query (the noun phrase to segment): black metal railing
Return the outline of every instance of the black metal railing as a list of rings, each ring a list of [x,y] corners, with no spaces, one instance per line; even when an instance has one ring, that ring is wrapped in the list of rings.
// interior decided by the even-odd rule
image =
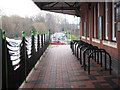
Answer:
[[[112,67],[111,69],[112,62],[110,54],[103,49],[100,49],[96,46],[91,45],[93,44],[89,44],[81,40],[74,40],[70,42],[70,46],[72,50],[73,54],[75,54],[75,55],[80,62],[81,67],[83,67],[86,72],[86,67],[88,66],[87,70],[88,68],[88,73],[90,76],[90,58],[92,58],[96,63],[101,65],[102,68],[104,64],[104,70],[109,70],[109,74],[111,74]],[[107,60],[108,59],[109,59],[108,63]],[[104,55],[104,60],[103,58]],[[107,57],[108,55],[108,58]],[[108,68],[110,69],[107,69]]]
[[[50,32],[48,33],[41,33],[41,35],[40,36],[38,31],[37,34],[37,36],[34,35],[34,31],[31,32],[31,36],[30,38],[26,38],[24,34],[24,31],[22,31],[22,38],[19,43],[19,44],[14,41],[11,42],[9,38],[5,36],[5,32],[3,29],[2,34],[2,43],[1,41],[2,45],[2,89],[13,88],[17,88],[15,89],[19,88],[19,87],[23,82],[26,83],[27,83],[26,78],[31,70],[34,69],[35,71],[35,65],[40,58],[43,54],[47,48],[50,42],[49,42],[50,37],[49,37]],[[16,45],[13,44],[18,44]]]

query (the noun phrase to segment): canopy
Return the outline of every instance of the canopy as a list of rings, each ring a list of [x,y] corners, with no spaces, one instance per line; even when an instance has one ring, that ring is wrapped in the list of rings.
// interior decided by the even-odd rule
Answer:
[[[59,0],[50,0],[48,1],[53,1],[51,2],[44,2],[48,0],[45,0],[33,0],[34,3],[42,10],[44,10],[54,12],[60,13],[73,15],[78,16],[80,16],[80,4],[82,3],[78,2],[55,2],[57,1],[61,1]],[[71,0],[65,0],[68,1],[73,1]],[[64,0],[60,0],[62,1]]]

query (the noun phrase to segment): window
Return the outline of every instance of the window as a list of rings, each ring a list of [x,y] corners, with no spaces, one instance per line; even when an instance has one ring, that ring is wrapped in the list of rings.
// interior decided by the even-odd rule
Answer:
[[[99,2],[98,4],[98,18],[99,16]]]
[[[102,27],[103,19],[102,21],[103,17],[101,16],[99,16],[98,21],[98,31],[99,35],[98,36],[99,39],[102,39],[102,29],[103,25]]]
[[[108,13],[107,2],[105,2],[105,39],[108,40],[108,16],[107,18]]]
[[[86,38],[86,22],[84,22],[84,35]]]
[[[120,20],[120,2],[119,0],[116,4],[116,20]]]
[[[96,9],[94,5],[94,39],[96,36]]]
[[[87,29],[87,37],[89,37],[89,29],[90,31],[89,26],[90,22],[89,24],[90,18],[88,13],[88,17],[87,26],[88,24]],[[89,11],[88,12],[89,14]]]
[[[116,4],[113,0],[112,5],[112,40],[115,41],[116,41]]]
[[[99,16],[100,18],[99,11],[99,2],[97,6],[98,6],[97,10],[98,9],[97,15],[98,13],[97,22],[98,22],[97,25],[98,23],[97,34],[97,38],[100,39],[100,31],[101,33],[100,29],[101,31],[100,26],[100,21]]]

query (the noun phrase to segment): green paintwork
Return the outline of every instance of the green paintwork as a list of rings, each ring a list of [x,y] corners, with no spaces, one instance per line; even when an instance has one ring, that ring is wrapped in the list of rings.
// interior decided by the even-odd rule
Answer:
[[[24,37],[24,31],[22,31],[22,37]]]
[[[37,31],[38,36],[39,35],[39,31]]]
[[[34,35],[34,31],[31,31],[31,35],[33,36]]]
[[[25,81],[24,79],[24,83],[27,83],[26,79]]]
[[[35,70],[35,67],[33,67],[33,70]]]
[[[5,39],[5,32],[6,31],[2,30],[2,34],[4,41]]]

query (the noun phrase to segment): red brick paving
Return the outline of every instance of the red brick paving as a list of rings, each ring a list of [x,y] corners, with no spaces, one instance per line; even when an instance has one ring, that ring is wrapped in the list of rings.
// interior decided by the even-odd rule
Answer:
[[[103,69],[99,66],[101,65],[95,64],[97,63],[93,61],[95,60],[92,60],[91,69],[91,75],[88,75],[87,71],[83,71],[85,70],[81,67],[80,68],[79,59],[78,61],[74,55],[73,56],[70,47],[67,45],[57,45],[59,46],[52,45],[47,51],[43,58],[42,56],[40,63],[37,63],[36,68],[34,71],[33,69],[30,75],[29,75],[27,79],[27,83],[23,83],[20,88],[118,88],[118,84],[120,85],[118,82],[120,79],[118,79],[118,77],[114,75],[109,75],[108,71],[100,71],[100,69]],[[95,65],[92,67],[93,63]]]

